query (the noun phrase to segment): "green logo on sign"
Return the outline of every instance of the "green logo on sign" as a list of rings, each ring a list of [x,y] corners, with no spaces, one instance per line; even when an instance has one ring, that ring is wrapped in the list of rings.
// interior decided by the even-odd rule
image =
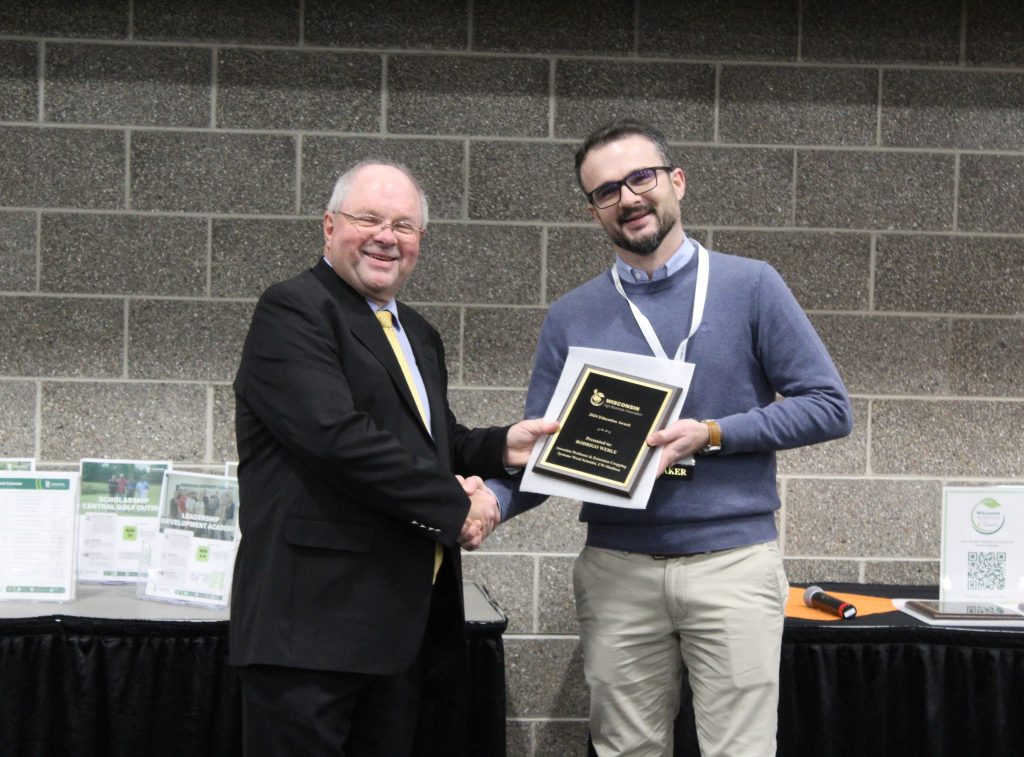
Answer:
[[[1000,503],[992,498],[984,498],[971,509],[971,527],[980,534],[989,535],[996,533],[1002,528],[1005,522],[1005,514]]]

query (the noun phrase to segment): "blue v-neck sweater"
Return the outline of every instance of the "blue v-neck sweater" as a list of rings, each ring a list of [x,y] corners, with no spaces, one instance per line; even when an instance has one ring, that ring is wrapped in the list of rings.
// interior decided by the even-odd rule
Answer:
[[[646,510],[634,510],[584,503],[579,519],[588,524],[587,545],[652,554],[686,554],[738,547],[773,540],[777,535],[773,513],[781,506],[776,487],[775,451],[830,440],[850,433],[853,417],[847,393],[827,351],[806,316],[777,272],[765,262],[713,252],[709,256],[709,284],[703,319],[687,348],[686,360],[696,366],[681,418],[716,419],[722,428],[723,448],[718,456],[699,456],[692,481],[663,477],[656,481]],[[553,303],[541,329],[525,409],[526,418],[543,417],[571,345],[645,355],[652,355],[626,301],[616,291],[608,270]],[[625,292],[651,322],[667,355],[673,355],[690,328],[698,258],[695,254],[683,268],[666,278],[641,284],[622,281]],[[500,501],[504,520],[541,503],[542,496],[517,491],[512,481],[490,482]]]

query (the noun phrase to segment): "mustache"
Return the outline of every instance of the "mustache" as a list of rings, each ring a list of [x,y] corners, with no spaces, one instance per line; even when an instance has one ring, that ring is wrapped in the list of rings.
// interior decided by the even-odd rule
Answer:
[[[653,211],[653,206],[645,204],[643,206],[620,210],[617,216],[617,221],[620,223],[624,223],[635,218],[645,215]]]

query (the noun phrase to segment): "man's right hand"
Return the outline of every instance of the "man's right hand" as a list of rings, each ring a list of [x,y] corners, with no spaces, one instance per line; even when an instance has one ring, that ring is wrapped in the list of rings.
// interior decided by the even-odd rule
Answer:
[[[457,542],[465,549],[472,551],[478,548],[496,527],[500,521],[501,515],[496,496],[485,485],[481,478],[474,476],[467,478],[456,476],[470,500],[471,506]]]
[[[559,424],[554,421],[548,421],[540,418],[521,421],[510,427],[507,433],[504,461],[505,467],[516,468],[522,468],[528,463],[535,441],[543,436],[555,433],[559,428]]]

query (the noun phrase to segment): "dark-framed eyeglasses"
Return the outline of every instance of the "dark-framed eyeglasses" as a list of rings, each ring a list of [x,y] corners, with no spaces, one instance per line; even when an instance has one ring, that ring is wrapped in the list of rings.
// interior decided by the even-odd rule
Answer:
[[[610,207],[619,203],[621,198],[621,188],[626,185],[634,194],[639,195],[653,190],[658,184],[657,172],[661,170],[668,171],[674,170],[675,166],[654,166],[639,169],[632,172],[620,181],[615,181],[606,183],[585,194],[589,202],[600,209]]]
[[[385,228],[390,228],[396,236],[407,238],[414,238],[425,233],[425,229],[417,226],[407,221],[401,221],[389,222],[382,218],[371,214],[363,214],[355,215],[340,211],[332,211],[333,213],[343,216],[356,227],[373,231],[375,233]]]

